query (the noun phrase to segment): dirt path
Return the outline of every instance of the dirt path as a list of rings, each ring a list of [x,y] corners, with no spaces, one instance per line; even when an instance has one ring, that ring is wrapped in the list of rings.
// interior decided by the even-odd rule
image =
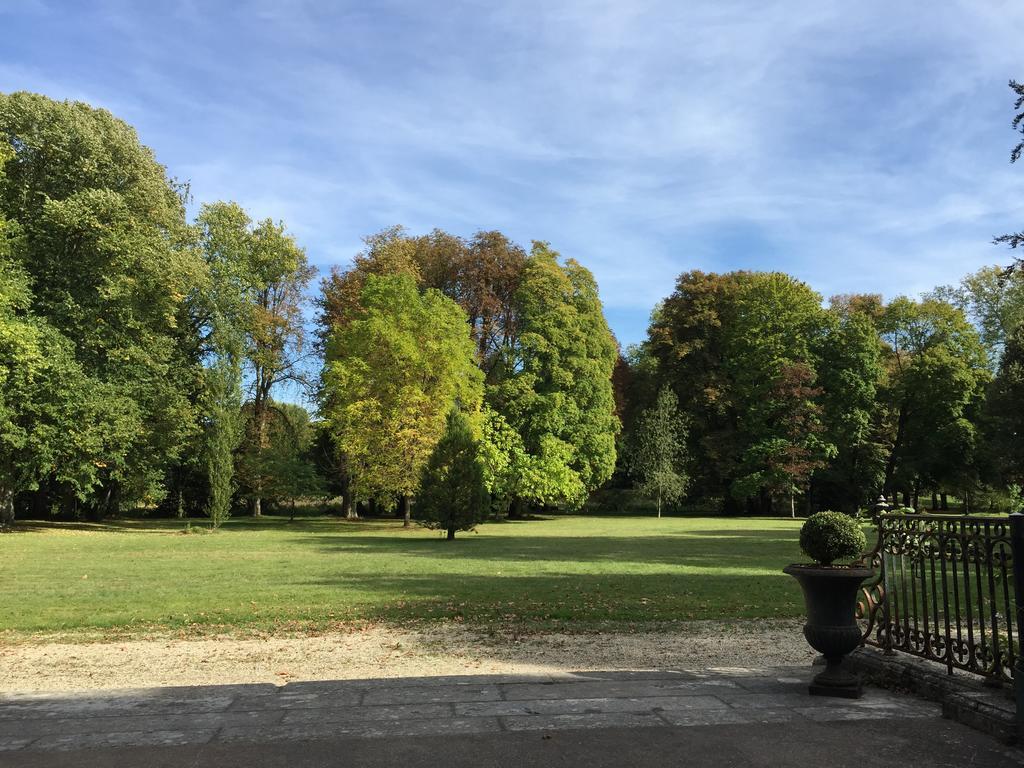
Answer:
[[[415,630],[380,627],[315,636],[256,639],[149,639],[102,643],[44,642],[0,646],[0,692],[63,691],[162,686],[272,682],[280,684],[295,680],[345,679],[468,674],[523,674],[578,670],[669,669],[772,665],[809,662],[813,656],[796,621],[744,621],[740,622],[693,622],[670,632],[570,634],[552,633],[516,637],[484,635],[453,624]]]

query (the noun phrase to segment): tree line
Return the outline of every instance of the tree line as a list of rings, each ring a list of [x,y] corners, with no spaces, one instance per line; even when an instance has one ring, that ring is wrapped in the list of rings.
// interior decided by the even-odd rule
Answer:
[[[827,304],[808,286],[780,272],[684,273],[653,314],[645,342],[622,352],[608,327],[594,278],[582,265],[538,240],[527,250],[493,230],[465,238],[438,230],[419,236],[397,227],[369,236],[349,266],[328,271],[313,301],[316,321],[307,333],[306,319],[317,270],[282,222],[256,221],[234,202],[208,202],[189,220],[189,187],[171,178],[126,122],[85,104],[17,92],[0,100],[0,357],[0,526],[19,516],[97,518],[141,507],[163,515],[207,515],[216,527],[232,513],[262,514],[313,496],[339,496],[341,515],[390,510],[453,534],[490,515],[522,516],[537,509],[577,509],[603,485],[635,487],[660,509],[686,496],[726,512],[828,507],[855,510],[881,491],[913,504],[932,494],[938,507],[950,492],[978,509],[1019,494],[1023,483],[1024,285],[1020,270],[987,269],[917,300],[863,295],[836,296]],[[280,399],[288,385],[316,402],[315,416]]]
[[[179,515],[205,514],[217,525],[240,507],[258,517],[268,500],[276,504],[319,493],[339,493],[345,513],[353,517],[360,502],[379,508],[400,505],[408,523],[420,487],[430,489],[418,517],[453,532],[492,512],[519,514],[539,505],[578,507],[615,469],[616,416],[610,377],[618,353],[589,270],[536,241],[528,252],[497,232],[481,232],[467,240],[439,231],[415,237],[396,227],[370,237],[349,269],[335,269],[322,281],[315,334],[304,330],[308,289],[316,276],[303,250],[280,222],[254,220],[234,202],[205,203],[191,222],[186,216],[189,188],[171,178],[129,126],[105,111],[25,93],[0,97],[0,337],[0,519],[8,523],[17,515],[97,518],[140,507]],[[318,419],[274,397],[290,382],[315,395]],[[483,499],[480,504],[437,504],[439,498]]]
[[[993,267],[967,277],[960,286],[941,288],[918,300],[900,296],[886,303],[877,295],[836,295],[824,307],[822,297],[794,278],[778,273],[682,274],[673,293],[654,312],[645,342],[630,350],[620,365],[621,384],[627,395],[625,451],[642,457],[632,472],[657,492],[685,480],[692,496],[715,503],[723,512],[769,513],[794,509],[839,509],[852,512],[869,506],[880,492],[904,506],[948,508],[948,493],[957,496],[969,511],[1019,505],[1024,477],[1024,322],[1024,275]],[[651,451],[650,443],[674,435],[679,447]]]

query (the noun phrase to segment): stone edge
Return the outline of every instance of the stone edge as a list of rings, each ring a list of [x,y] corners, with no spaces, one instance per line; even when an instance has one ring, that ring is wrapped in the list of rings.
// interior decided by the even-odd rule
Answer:
[[[985,686],[981,681],[962,675],[949,675],[945,667],[939,664],[903,654],[885,655],[882,651],[872,648],[862,647],[847,657],[844,664],[875,686],[900,691],[908,691],[920,697],[941,703],[943,717],[956,721],[994,737],[1006,745],[1023,744],[1019,738],[1014,699],[1006,694],[1006,689]]]

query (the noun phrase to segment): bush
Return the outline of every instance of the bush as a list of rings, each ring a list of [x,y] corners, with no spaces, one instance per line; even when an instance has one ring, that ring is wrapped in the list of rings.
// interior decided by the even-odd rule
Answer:
[[[841,512],[823,511],[813,515],[806,520],[801,529],[799,542],[802,550],[818,564],[826,566],[831,565],[836,561],[851,561],[861,556],[867,545],[866,536],[855,519]]]

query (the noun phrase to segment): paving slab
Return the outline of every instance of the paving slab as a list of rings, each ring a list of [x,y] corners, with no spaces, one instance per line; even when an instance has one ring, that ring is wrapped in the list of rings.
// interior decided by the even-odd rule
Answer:
[[[387,752],[396,740],[497,738],[502,734],[520,734],[522,738],[566,738],[574,731],[597,733],[626,729],[637,743],[658,730],[701,732],[708,743],[719,739],[714,729],[776,727],[776,739],[789,739],[791,730],[821,740],[832,730],[865,726],[866,721],[884,722],[886,732],[898,733],[893,724],[942,723],[939,705],[870,687],[862,700],[811,698],[806,687],[816,669],[789,667],[774,669],[616,672],[596,671],[535,676],[489,676],[302,682],[280,686],[213,686],[75,694],[10,694],[0,698],[0,765],[34,765],[32,755],[78,754],[82,764],[102,765],[92,759],[106,754],[118,766],[117,755],[165,755],[172,767],[180,755],[247,755],[247,745],[292,744],[296,756],[306,756],[309,744],[372,742],[380,752]],[[272,765],[270,749],[255,766]],[[181,764],[214,764],[205,757]],[[431,765],[448,762],[446,754]]]
[[[941,719],[905,719],[896,721],[814,723],[804,719],[786,723],[700,725],[689,727],[613,727],[555,730],[534,730],[378,738],[347,737],[270,743],[217,743],[163,747],[104,747],[73,751],[26,751],[0,754],[1,768],[195,768],[200,765],[221,768],[382,768],[390,765],[405,768],[503,768],[512,764],[518,768],[620,768],[624,766],[699,766],[703,768],[806,768],[809,764],[837,768],[862,768],[866,765],[901,766],[1013,768],[1024,764],[1019,751],[1008,749],[992,739],[959,724]]]

